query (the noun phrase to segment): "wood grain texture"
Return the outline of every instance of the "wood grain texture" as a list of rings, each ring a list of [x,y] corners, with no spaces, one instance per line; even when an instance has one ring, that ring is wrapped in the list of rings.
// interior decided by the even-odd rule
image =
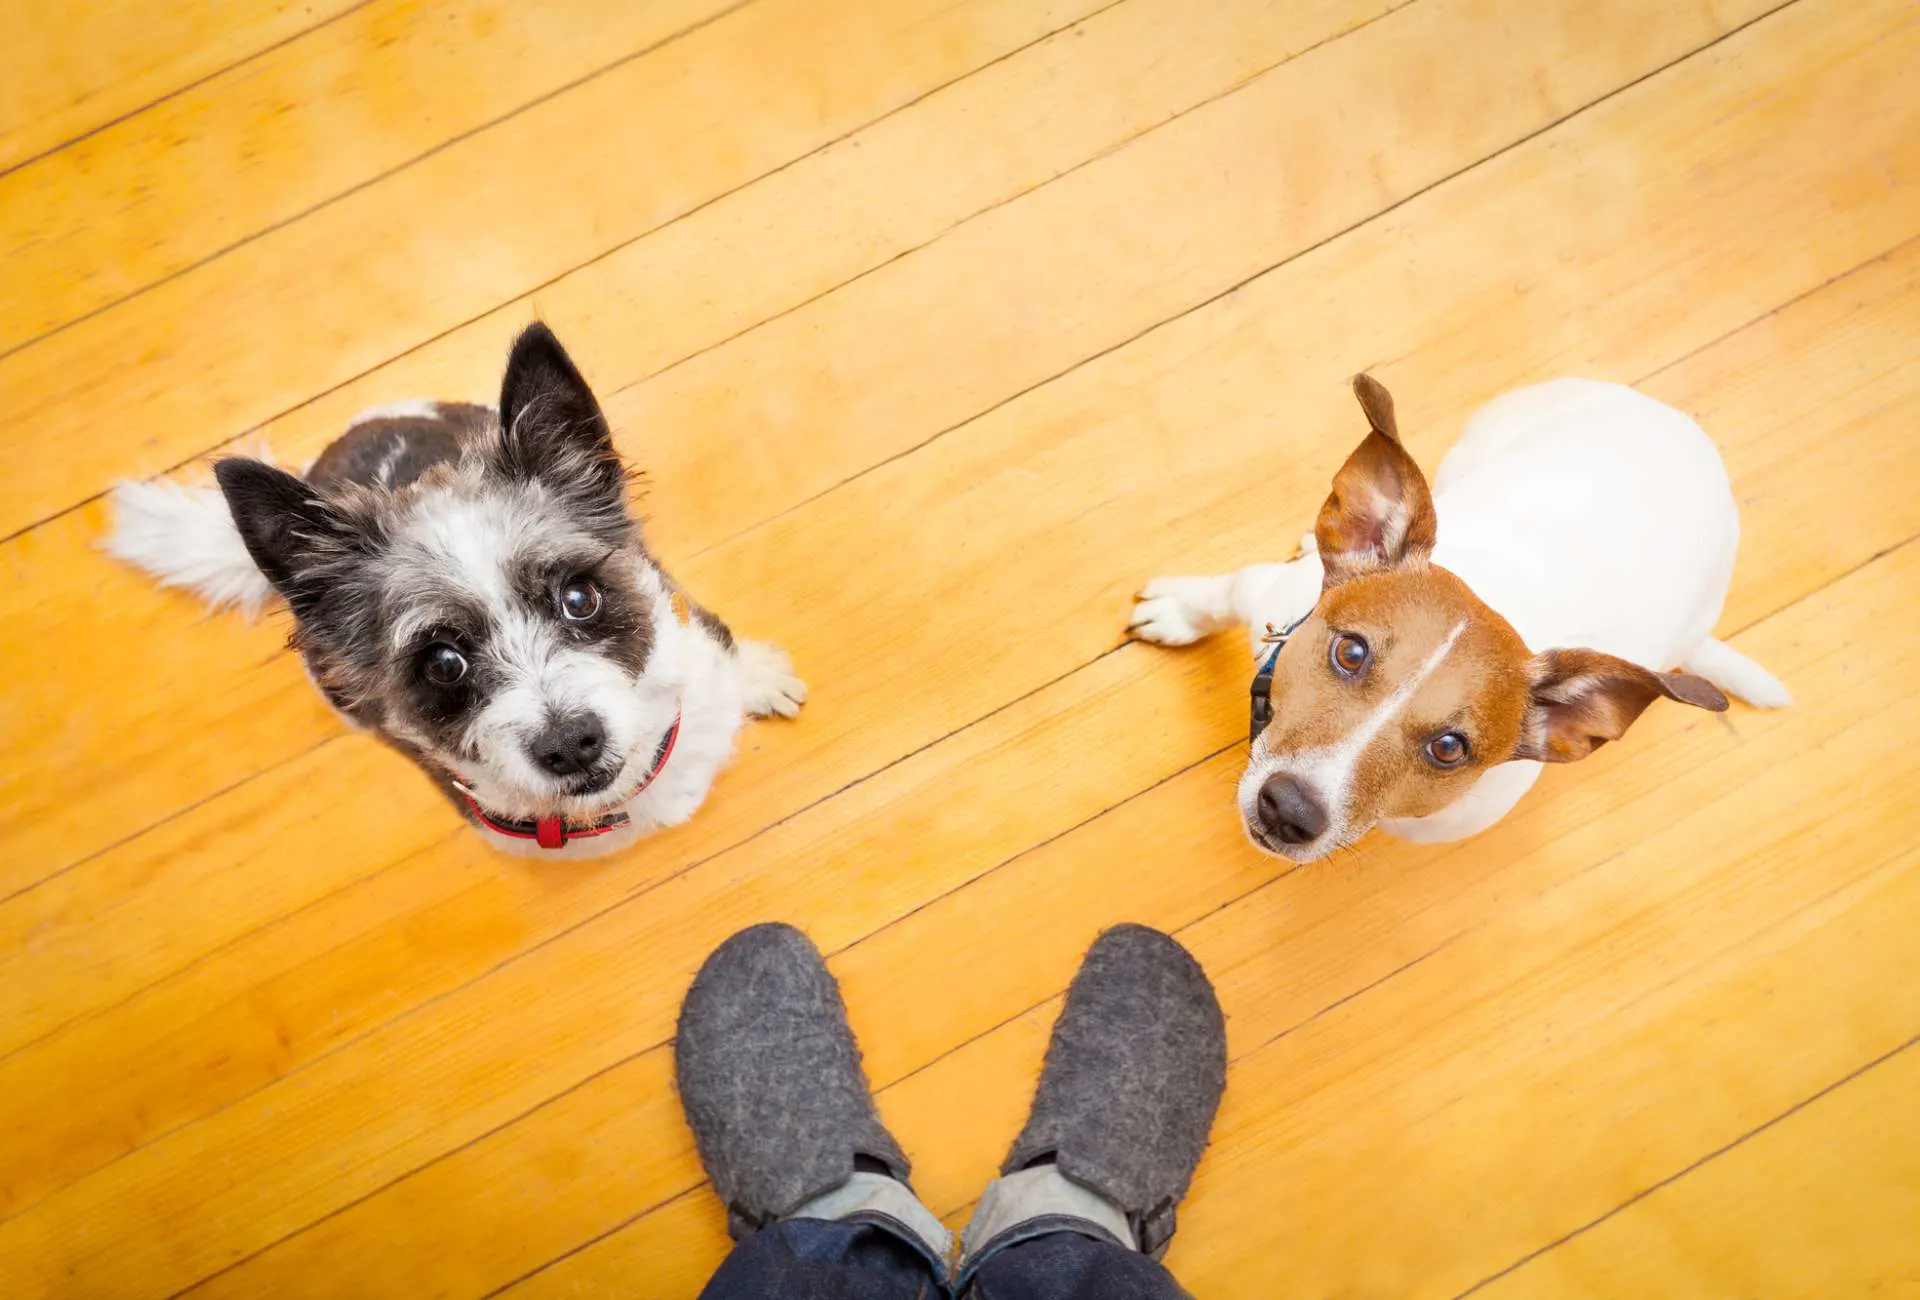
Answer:
[[[101,0],[79,7],[56,0],[19,0],[0,9],[0,48],[8,49],[19,72],[0,81],[0,169],[11,169],[230,69],[359,7],[355,0],[262,0],[242,6],[205,4],[204,0]]]
[[[1068,24],[1099,1],[908,0],[874,9],[852,0],[822,6],[804,0],[763,0],[464,140],[205,266],[0,362],[0,390],[35,435],[64,443],[117,428],[133,435],[119,459],[122,473],[164,469],[390,357],[818,148],[944,84]],[[21,468],[0,490],[0,533],[9,533],[74,504],[98,487],[92,467],[61,457]]]
[[[9,273],[40,288],[0,303],[0,354],[150,287],[409,162],[586,78],[602,74],[723,13],[734,0],[662,0],[641,4],[589,0],[503,5],[494,0],[376,0],[228,71],[0,178],[0,247],[9,250]]]
[[[947,291],[949,285],[1000,275],[1002,238],[984,241],[938,240],[919,254],[893,263],[887,270],[925,282],[922,288],[938,297],[938,312],[899,308],[908,314],[899,316],[842,304],[849,294],[869,303],[880,274],[853,281],[845,294],[832,294],[773,323],[771,339],[756,330],[707,356],[697,383],[683,366],[610,401],[618,424],[646,440],[639,459],[649,466],[659,503],[649,507],[659,526],[663,553],[698,586],[705,582],[684,562],[682,544],[711,544],[755,522],[759,510],[784,512],[824,485],[859,474],[863,468],[940,433],[962,408],[943,410],[931,400],[916,404],[919,386],[873,398],[860,393],[857,407],[821,416],[820,428],[809,427],[804,438],[713,439],[707,431],[716,428],[761,428],[766,412],[744,403],[758,401],[752,394],[787,394],[782,400],[820,402],[822,392],[836,388],[835,375],[869,353],[902,364],[913,352],[897,335],[928,349],[956,334],[943,317],[956,310]],[[1125,340],[1104,319],[1131,311],[1132,283],[1113,279],[1105,262],[1080,262],[1078,279],[1060,282],[1060,296],[1080,333],[1063,351],[1060,325],[1041,312],[1014,317],[1012,326],[991,298],[978,299],[977,337],[963,340],[966,347],[1012,357],[1018,369],[1010,376],[988,369],[942,373],[950,402],[962,396],[989,410],[1021,392],[1020,385],[1039,377],[1030,369],[1027,354],[1054,350],[1055,365],[1070,367],[1074,361]],[[1181,237],[1195,245],[1231,240],[1249,226],[1260,230],[1272,225],[1267,204],[1227,207],[1238,224],[1223,226],[1214,223],[1226,195],[1216,187],[1165,195],[1155,228],[1181,228]],[[110,830],[143,812],[139,800],[150,792],[144,786],[127,798],[111,798],[111,809],[60,802],[29,822],[22,834],[58,836],[68,853]],[[1075,215],[1083,223],[1098,223],[1117,203],[1132,202],[1135,187],[1157,185],[1154,166],[1134,165],[1136,151],[1155,148],[1147,162],[1166,154],[1154,131],[1105,161],[1115,167],[1098,186],[1076,197]],[[1345,114],[1363,114],[1376,94],[1357,66],[1346,65],[1339,76],[1325,76],[1305,58],[1278,69],[1273,76],[1313,77],[1312,87],[1334,94],[1341,114],[1316,112],[1314,119],[1325,134],[1319,146],[1322,153],[1338,154]],[[1379,119],[1384,135],[1377,146],[1381,156],[1410,150],[1425,134],[1435,116],[1423,102],[1403,113]],[[1069,237],[1050,216],[1060,203],[1048,185],[994,214],[1031,211],[1048,220],[1043,248]],[[252,761],[252,756],[228,753],[224,750],[184,768],[190,780],[208,777],[210,790],[230,784],[232,767]],[[1297,337],[1278,342],[1250,338],[1235,350],[1234,360],[1272,375],[1272,346],[1300,346]],[[1462,248],[1456,254],[1454,290],[1465,291],[1467,280],[1482,294],[1507,288],[1486,284],[1472,249]],[[1401,292],[1400,286],[1378,283],[1386,267],[1374,263],[1378,244],[1365,240],[1346,261],[1361,264],[1376,283],[1361,285],[1360,293]],[[1564,40],[1558,38],[1542,48],[1538,75],[1550,85],[1556,77],[1579,78],[1560,54]],[[1231,283],[1211,264],[1199,287],[1189,286],[1184,298],[1167,291],[1178,307],[1190,306]],[[1175,335],[1189,337],[1193,324],[1228,325],[1247,314],[1227,302],[1220,310],[1202,312],[1192,321],[1175,321]],[[697,502],[722,526],[697,531],[676,527],[676,500],[683,510]],[[1241,157],[1238,133],[1249,120],[1244,114],[1223,121],[1214,148]],[[805,362],[792,364],[798,374],[790,387],[769,387],[765,371],[796,353]],[[1336,387],[1302,384],[1319,411],[1331,414],[1341,399]],[[1258,159],[1273,176],[1273,205],[1284,209],[1282,153]],[[1363,348],[1355,346],[1364,335],[1350,338],[1337,364],[1352,370],[1360,358],[1377,354],[1370,339]],[[1883,233],[1869,225],[1857,232],[1860,258],[1884,248]],[[1700,213],[1714,228],[1714,238],[1739,224],[1730,213]],[[657,389],[670,410],[632,410],[628,398],[645,399]],[[1270,422],[1276,406],[1271,396],[1254,389],[1243,391],[1260,402],[1258,418]],[[1315,335],[1314,321],[1302,317],[1283,326],[1301,337]],[[854,345],[844,336],[853,323],[865,321],[872,335]],[[725,494],[699,494],[691,485],[708,481],[728,483]],[[1011,331],[1029,345],[1025,351],[1013,350],[995,340]],[[931,279],[916,267],[929,260],[945,267],[944,279]],[[1681,185],[1665,196],[1669,202],[1691,203],[1695,196]],[[758,497],[759,509],[749,514],[738,504],[769,488],[777,495]],[[1837,274],[1851,264],[1836,257],[1820,265],[1826,275]],[[74,541],[98,532],[98,520],[91,525],[74,524]],[[1344,275],[1350,269],[1315,260],[1323,275]],[[1302,475],[1303,500],[1319,490],[1312,475]],[[1569,5],[1552,16],[1574,22],[1582,7]],[[305,690],[297,675],[282,677],[288,690]],[[1025,302],[1030,295],[1025,288],[1007,288],[1014,301]],[[274,730],[263,739],[274,745],[293,734]],[[1306,279],[1282,266],[1279,281]],[[1363,328],[1377,332],[1392,322],[1369,320]],[[1466,168],[1468,155],[1453,154],[1450,166]],[[1184,510],[1171,493],[1161,510]],[[1480,102],[1469,84],[1463,109]],[[921,539],[909,538],[903,556],[915,553]],[[192,700],[177,696],[186,716],[192,716]],[[1539,221],[1539,209],[1517,216],[1522,221]],[[45,788],[22,772],[21,786]],[[1208,443],[1226,449],[1229,439],[1208,437]],[[1357,296],[1345,308],[1362,308],[1368,300]],[[1478,398],[1498,390],[1497,382],[1473,395]],[[1652,70],[1643,62],[1630,65],[1635,74]],[[1275,299],[1263,293],[1263,303],[1272,315]],[[1080,182],[1086,170],[1065,178],[1069,185]],[[1526,120],[1540,126],[1548,119],[1537,113]],[[1859,167],[1857,159],[1844,159],[1835,166]],[[1355,35],[1387,29],[1384,21]],[[1281,253],[1300,251],[1301,243],[1281,247]],[[1764,301],[1765,287],[1756,284],[1755,299]],[[1541,32],[1553,33],[1554,25],[1542,19]],[[680,460],[690,461],[683,474],[673,467]],[[38,854],[22,852],[27,861],[44,861]],[[1257,83],[1241,93],[1271,90]],[[319,447],[318,441],[296,445],[296,450]],[[1240,95],[1214,105],[1222,111]],[[1809,202],[1800,209],[1812,216],[1817,210]],[[1342,40],[1322,51],[1335,51],[1348,43]],[[1157,563],[1143,551],[1139,564]],[[1139,450],[1150,453],[1159,444],[1143,444]],[[739,562],[729,560],[722,571],[731,572]],[[1411,58],[1427,57],[1416,44]],[[1403,339],[1392,339],[1390,347],[1408,346]],[[1361,182],[1371,189],[1371,175],[1362,174]],[[1182,130],[1191,117],[1170,124]],[[1329,232],[1303,231],[1303,239]],[[1111,583],[1117,592],[1130,578]],[[1198,459],[1181,474],[1200,469]],[[693,568],[711,568],[702,557]],[[1633,273],[1648,274],[1647,267],[1635,266]],[[1604,26],[1610,32],[1624,26],[1616,23]],[[715,449],[731,449],[719,460]],[[1083,391],[1076,382],[1067,391]]]
[[[1703,1161],[1479,1291],[1487,1297],[1551,1297],[1606,1292],[1711,1295],[1735,1292],[1813,1299],[1833,1295],[1903,1295],[1920,1291],[1920,1268],[1909,1245],[1920,1231],[1920,1144],[1912,1099],[1920,1093],[1920,1043],[1910,1040]]]
[[[693,968],[726,933],[763,918],[803,924],[842,980],[884,1116],[914,1154],[922,1196],[957,1225],[1017,1129],[1059,997],[1089,939],[1120,919],[1174,929],[1209,968],[1230,1016],[1231,1091],[1169,1262],[1196,1295],[1818,1295],[1909,1288],[1920,1266],[1910,1045],[1920,1028],[1915,772],[1920,421],[1920,21],[1898,0],[1221,3],[751,4],[457,143],[497,63],[525,90],[595,52],[576,30],[542,42],[534,9],[491,29],[453,1],[370,6],[97,135],[92,159],[50,154],[65,234],[18,264],[45,301],[154,278],[184,248],[271,220],[332,85],[355,107],[315,157],[314,194],[444,140],[450,147],[0,361],[18,459],[0,570],[0,1289],[11,1295],[694,1295],[727,1246],[671,1089],[671,1019]],[[284,625],[206,616],[97,554],[106,484],[206,454],[260,424],[283,456],[311,455],[355,408],[418,393],[485,395],[511,329],[538,310],[578,349],[650,485],[654,543],[704,600],[792,649],[815,694],[799,723],[755,726],[701,816],[615,860],[561,870],[494,857],[396,756],[339,731],[280,644]],[[1306,871],[1252,853],[1232,822],[1247,667],[1228,639],[1180,654],[1118,643],[1128,593],[1153,572],[1226,568],[1287,551],[1356,433],[1342,377],[1367,365],[1395,389],[1411,449],[1430,467],[1478,401],[1567,369],[1630,381],[1698,416],[1726,452],[1746,530],[1722,632],[1785,678],[1799,703],[1778,715],[1653,709],[1625,742],[1548,777],[1511,818],[1469,844],[1421,848],[1380,840]],[[197,214],[183,195],[230,141],[258,141],[232,212]],[[328,78],[399,56],[390,98]],[[206,152],[165,146],[186,104],[206,119]],[[0,228],[28,229],[36,215],[0,176]],[[114,205],[147,176],[159,185],[138,219]],[[623,10],[620,41],[679,9]]]

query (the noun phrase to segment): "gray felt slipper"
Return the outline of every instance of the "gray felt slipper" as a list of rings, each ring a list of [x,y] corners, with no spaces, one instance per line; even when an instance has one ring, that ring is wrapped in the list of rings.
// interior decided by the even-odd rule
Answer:
[[[1052,1157],[1060,1173],[1124,1209],[1141,1251],[1162,1256],[1175,1227],[1174,1205],[1183,1197],[1204,1150],[1225,1084],[1226,1055],[1223,1015],[1205,972],[1189,953],[1169,936],[1140,925],[1122,925],[1104,932],[1091,947],[1073,981],[1053,1033],[1028,1121],[1002,1168],[1009,1175]]]
[[[837,985],[813,943],[791,926],[769,923],[745,929],[728,939],[707,959],[683,1001],[674,1058],[680,1097],[704,1165],[729,1213],[729,1228],[736,1239],[792,1212],[796,1207],[847,1182],[856,1169],[856,1157],[864,1157],[905,1183],[910,1164],[877,1116]]]

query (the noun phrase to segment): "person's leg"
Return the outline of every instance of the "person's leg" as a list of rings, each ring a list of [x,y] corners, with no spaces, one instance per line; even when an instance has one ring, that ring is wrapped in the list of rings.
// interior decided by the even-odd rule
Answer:
[[[1059,1230],[1018,1242],[993,1253],[969,1277],[962,1294],[965,1300],[1191,1300],[1166,1267],[1151,1256],[1105,1239],[1096,1239],[1072,1230]]]
[[[1184,1195],[1204,1149],[1225,1083],[1224,1019],[1203,969],[1172,938],[1144,927],[1128,924],[1101,934],[1081,964],[1052,1037],[1028,1121],[966,1228],[960,1282],[967,1300],[1170,1300],[1185,1295],[1159,1262],[1175,1228],[1174,1206]]]
[[[683,1002],[675,1048],[676,1075],[682,1104],[706,1170],[729,1213],[729,1231],[738,1244],[703,1293],[704,1300],[756,1300],[788,1296],[822,1300],[919,1300],[945,1296],[950,1235],[907,1186],[908,1161],[877,1117],[836,983],[813,945],[791,926],[755,925],[729,939],[707,959]]]
[[[889,1226],[857,1219],[829,1220],[794,1218],[779,1221],[739,1241],[701,1293],[701,1300],[943,1300],[950,1294],[945,1285],[946,1267],[932,1263],[924,1247]]]

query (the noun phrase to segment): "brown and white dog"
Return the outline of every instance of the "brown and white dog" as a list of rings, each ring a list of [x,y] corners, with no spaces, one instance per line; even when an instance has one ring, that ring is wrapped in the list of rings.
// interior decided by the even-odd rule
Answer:
[[[718,618],[691,602],[648,550],[626,500],[627,477],[599,403],[552,333],[536,323],[513,344],[498,407],[413,401],[363,414],[301,477],[245,457],[217,463],[218,487],[126,482],[115,491],[116,527],[107,548],[120,557],[213,603],[255,608],[277,591],[294,615],[293,643],[322,694],[349,721],[380,736],[419,764],[492,846],[511,852],[583,857],[620,849],[650,830],[684,821],[701,805],[746,716],[796,715],[807,692],[777,647],[734,637]]]
[[[1473,835],[1506,815],[1547,763],[1575,761],[1620,735],[1657,698],[1723,711],[1725,689],[1762,708],[1789,704],[1788,691],[1761,667],[1710,635],[1730,582],[1739,535],[1738,513],[1718,450],[1686,415],[1623,386],[1569,378],[1510,392],[1475,413],[1431,487],[1401,444],[1386,388],[1363,374],[1353,384],[1371,431],[1338,472],[1300,559],[1215,577],[1159,577],[1144,588],[1129,631],[1161,645],[1182,645],[1237,622],[1253,630],[1256,659],[1271,657],[1271,723],[1257,733],[1237,797],[1247,833],[1259,848],[1302,862],[1317,859],[1378,825],[1403,838],[1432,843]]]

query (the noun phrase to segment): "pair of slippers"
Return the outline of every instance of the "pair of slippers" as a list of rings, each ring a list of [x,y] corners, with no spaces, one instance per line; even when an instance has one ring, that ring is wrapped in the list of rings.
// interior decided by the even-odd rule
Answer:
[[[848,1182],[856,1170],[884,1171],[905,1185],[910,1162],[877,1115],[838,987],[812,942],[790,926],[763,923],[730,937],[704,964],[683,1003],[676,1045],[676,1072],[681,1099],[704,1165],[728,1211],[730,1229],[737,1240]],[[1203,969],[1173,938],[1139,925],[1123,925],[1103,932],[1084,957],[1055,1026],[1027,1123],[1002,1164],[1003,1176],[1051,1163],[1074,1184],[1091,1190],[1123,1212],[1133,1240],[1120,1243],[1159,1258],[1174,1231],[1174,1207],[1184,1195],[1205,1147],[1225,1084],[1226,1055],[1223,1016]]]

